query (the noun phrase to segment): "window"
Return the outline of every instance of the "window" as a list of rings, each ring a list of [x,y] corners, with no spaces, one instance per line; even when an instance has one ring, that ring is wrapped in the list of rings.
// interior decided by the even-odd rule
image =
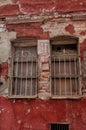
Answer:
[[[22,39],[18,39],[13,42],[12,43],[12,50],[11,65],[10,82],[9,96],[12,98],[30,98],[28,97],[32,98],[37,96],[37,77],[38,73],[37,66],[37,50],[36,41],[34,40]]]
[[[78,39],[76,38],[64,36],[61,36],[56,39],[52,39],[51,42],[51,56],[52,54],[51,59],[51,83],[52,81],[51,89],[51,93],[53,98],[59,97],[58,98],[62,97],[66,98],[70,98],[75,96],[76,98],[79,94],[80,96],[80,67],[79,52],[79,48]]]
[[[69,124],[51,124],[51,130],[69,130]]]
[[[81,68],[82,66],[81,70],[82,68],[82,92],[84,96],[86,93],[86,51],[84,51],[82,59]]]

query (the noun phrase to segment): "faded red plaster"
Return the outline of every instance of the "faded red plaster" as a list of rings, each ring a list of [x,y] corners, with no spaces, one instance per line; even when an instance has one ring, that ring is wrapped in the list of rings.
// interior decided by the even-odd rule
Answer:
[[[1,63],[0,65],[0,76],[1,74]]]
[[[56,5],[56,10],[60,12],[70,12],[81,11],[86,10],[86,1],[84,0],[57,0],[58,2],[57,7]]]
[[[40,4],[49,3],[55,3],[55,1],[51,0],[42,0],[44,1],[38,0],[24,0],[26,1],[22,0],[13,0],[14,3],[15,1],[15,3],[19,1],[21,3],[36,4]]]
[[[20,13],[25,14],[36,14],[43,13],[43,14],[47,12],[50,13],[55,11],[55,4],[56,4],[53,0],[47,1],[49,0],[44,1],[46,0],[43,1],[39,0],[36,1],[36,0],[29,1],[31,0],[24,0],[26,1],[22,0],[13,0],[13,1],[15,4],[18,3],[20,11]]]
[[[33,23],[35,24],[32,23],[30,24],[23,24],[11,25],[7,25],[7,28],[9,32],[11,31],[15,31],[17,33],[17,37],[25,37],[23,36],[27,37],[26,36],[32,37],[36,37],[38,39],[48,39],[49,37],[49,36],[48,32],[43,32],[43,28],[42,30],[41,25],[40,23]]]
[[[45,14],[45,13],[49,14],[47,13],[62,12],[62,13],[69,12],[82,11],[86,11],[86,1],[84,0],[77,0],[79,1],[75,0],[54,0],[56,1],[52,0],[45,0],[47,1],[43,0],[45,1],[37,0],[38,1],[34,0],[12,0],[13,2],[13,4],[3,5],[5,6],[0,6],[0,17],[2,16],[11,15],[26,14],[38,13],[37,14],[41,13]]]
[[[86,50],[86,39],[84,39],[84,40],[80,45],[80,50],[81,58],[83,59],[84,50],[85,52]]]
[[[17,125],[17,129],[16,128],[16,122],[15,124],[16,118],[13,106],[12,107],[12,102],[11,101],[6,99],[7,98],[1,97],[0,98],[0,130],[14,130],[14,129],[19,130]]]
[[[8,74],[8,63],[7,62],[3,62],[2,64],[1,62],[0,69],[1,67],[0,74],[2,76],[7,76]]]
[[[9,5],[0,6],[0,16],[4,16],[9,15],[7,16],[14,15],[18,15],[19,13],[19,9],[18,5],[12,4],[7,4]]]
[[[69,24],[69,25],[65,27],[65,30],[71,34],[74,34],[75,33],[74,26],[71,24]]]
[[[45,3],[39,4],[40,3],[36,4],[32,4],[24,3],[25,4],[21,4],[22,11],[27,12],[31,14],[32,13],[39,13],[43,12],[41,13],[49,12],[53,12],[54,10],[54,4],[52,3],[48,3],[50,4]]]
[[[86,35],[86,30],[81,32],[80,31],[80,35]]]
[[[45,101],[37,99],[35,100],[24,100],[26,99],[20,100],[12,100],[6,99],[1,97],[0,100],[0,111],[1,109],[0,118],[0,130],[31,130],[29,129],[36,130],[49,130],[50,126],[50,123],[69,123],[70,127],[70,129],[77,130],[85,130],[86,128],[86,99],[78,100],[49,100]],[[9,121],[8,119],[9,116]]]

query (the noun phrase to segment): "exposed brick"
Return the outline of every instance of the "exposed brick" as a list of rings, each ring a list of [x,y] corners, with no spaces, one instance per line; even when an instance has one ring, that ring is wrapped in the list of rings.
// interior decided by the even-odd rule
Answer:
[[[42,66],[42,70],[46,70],[49,71],[49,63],[43,63]]]
[[[41,76],[39,77],[39,81],[49,81],[49,76],[44,75],[46,76]]]

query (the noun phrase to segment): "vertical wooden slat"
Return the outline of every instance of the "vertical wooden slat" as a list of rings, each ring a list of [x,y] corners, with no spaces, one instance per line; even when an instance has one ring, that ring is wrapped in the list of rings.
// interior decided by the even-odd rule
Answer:
[[[14,62],[13,64],[13,58],[11,58],[11,66],[12,64],[11,68],[11,72],[10,83],[11,81],[10,86],[11,84],[10,89],[10,96],[14,95],[13,94],[13,88],[12,90],[13,86],[13,66]]]
[[[66,66],[65,55],[64,56],[64,71],[65,81],[65,85],[64,94],[65,96],[67,92],[67,88],[66,79]]]
[[[38,82],[37,81],[38,72],[37,69],[38,71],[37,62],[37,58],[35,56],[36,64],[36,74],[35,72],[36,78],[36,85],[35,90],[35,94],[37,94],[37,86]]]
[[[72,77],[71,67],[72,69],[71,64],[71,56],[69,54],[69,72],[70,78],[69,76],[70,84],[70,93],[72,96],[72,82],[71,75]]]
[[[61,95],[61,76],[60,78],[61,72],[61,66],[60,62],[61,64],[60,59],[60,55],[59,58],[59,85],[60,91],[59,89],[60,93],[60,97]]]
[[[76,64],[77,61],[75,56],[74,58],[74,64],[75,72],[75,76],[77,76],[77,68],[75,67],[77,67]],[[75,79],[75,86],[76,90],[75,88],[76,92],[75,92],[77,96],[78,92],[77,94],[78,90],[77,86],[78,88],[77,83],[77,77]]]
[[[32,60],[31,69],[31,82],[30,87],[31,85],[30,91],[30,95],[32,95],[32,91],[33,87],[32,89],[33,78],[32,80],[33,74],[33,58],[32,56]]]
[[[18,91],[17,88],[18,90],[17,86],[18,88],[17,84],[18,86],[17,82],[18,78],[18,58],[16,56],[16,64],[15,62],[15,58],[14,58],[15,70],[14,69],[15,73],[15,76],[14,74],[15,78],[15,92],[14,92],[16,96]]]
[[[55,71],[56,71],[55,58],[54,56],[54,94],[56,95],[56,72]]]
[[[25,90],[25,96],[27,96],[27,86],[28,74],[28,56],[27,54],[26,61],[26,69],[25,67],[26,71],[26,77]]]
[[[78,80],[78,84],[79,88],[78,91],[80,95],[82,94],[81,89],[80,85],[81,87],[81,65],[80,56],[79,56],[77,64],[78,64],[78,68],[80,71],[78,73],[79,77]]]
[[[22,78],[23,74],[22,73],[23,67],[22,63],[23,59],[23,49],[21,52],[21,59],[20,57],[21,61],[21,65],[20,76],[21,81],[20,88],[20,95],[22,95]]]

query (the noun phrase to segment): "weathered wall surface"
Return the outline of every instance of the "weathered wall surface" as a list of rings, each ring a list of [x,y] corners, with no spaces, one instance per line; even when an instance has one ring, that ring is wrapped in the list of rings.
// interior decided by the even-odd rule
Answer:
[[[85,102],[86,104],[86,100],[82,99],[84,100],[50,100],[46,101],[40,100],[20,100],[14,101],[16,100],[11,101],[4,98],[0,98],[0,130],[49,130],[51,122],[52,123],[69,123],[70,130],[82,130],[86,129],[86,110],[85,112],[86,107]]]
[[[85,64],[83,60],[86,55],[86,0],[43,0],[45,1],[37,0],[0,0],[0,77],[0,96],[1,94],[0,101],[0,130],[48,130],[50,125],[49,124],[54,122],[59,123],[57,122],[64,123],[70,123],[70,130],[86,130],[86,111],[85,113],[86,107],[86,99],[85,97],[80,100],[47,100],[50,99],[50,38],[60,35],[65,35],[74,36],[79,38],[80,50],[80,56],[83,64]],[[9,85],[8,81],[9,75],[9,58],[11,54],[11,41],[19,37],[35,37],[37,40],[37,50],[39,62],[39,70],[40,74],[39,81],[39,90],[38,99],[32,100],[10,100],[6,97],[8,97],[8,89]],[[86,91],[86,81],[84,81],[83,85],[81,85],[84,95]],[[40,99],[47,99],[45,101]]]
[[[37,14],[41,13],[44,14],[53,13],[58,11],[59,12],[70,12],[81,11],[85,11],[86,9],[86,1],[84,0],[65,0],[67,1],[63,0],[48,0],[50,1],[46,0],[43,1],[39,0],[31,0],[33,1],[27,0],[3,0],[3,1],[1,0],[0,3],[0,16],[7,15],[9,16],[10,15],[28,14]]]
[[[61,15],[59,19],[59,17],[57,18],[47,19],[47,21],[41,22],[33,22],[33,24],[30,20],[27,24],[25,21],[23,21],[24,23],[19,23],[21,19],[21,17],[20,19],[16,17],[17,21],[17,23],[12,23],[14,18],[15,21],[15,17],[12,17],[12,19],[8,18],[10,19],[7,21],[4,21],[8,24],[5,24],[5,25],[1,31],[1,42],[0,46],[1,50],[0,52],[1,66],[1,80],[3,80],[3,81],[3,83],[1,86],[2,90],[1,88],[1,91],[3,90],[4,83],[5,84],[6,87],[10,86],[8,84],[6,85],[5,83],[8,83],[8,78],[9,74],[8,73],[10,69],[8,65],[6,64],[9,60],[9,58],[11,55],[11,40],[15,39],[18,37],[35,37],[37,40],[37,50],[39,62],[39,71],[40,75],[39,80],[39,93],[42,93],[41,94],[41,98],[43,98],[42,95],[44,95],[49,96],[50,94],[50,38],[52,38],[56,36],[65,35],[74,36],[79,38],[80,52],[80,56],[83,63],[83,56],[85,56],[86,46],[86,42],[85,44],[86,38],[86,25],[85,20],[82,21],[78,20],[74,20],[66,15]],[[85,86],[83,87],[85,90]],[[1,92],[1,95],[2,93],[4,92]],[[5,79],[4,81],[3,78]],[[4,82],[5,81],[6,79],[6,82]],[[10,24],[9,21],[10,20]],[[85,85],[85,83],[83,84]],[[40,94],[39,95],[40,98]],[[22,19],[24,20],[23,18]]]
[[[1,74],[0,81],[0,93],[2,96],[4,90],[5,95],[7,92],[8,94],[8,61],[11,54],[11,42],[10,41],[11,39],[15,39],[16,37],[16,32],[10,32],[12,33],[7,32],[6,25],[1,23],[0,26],[0,76]]]

